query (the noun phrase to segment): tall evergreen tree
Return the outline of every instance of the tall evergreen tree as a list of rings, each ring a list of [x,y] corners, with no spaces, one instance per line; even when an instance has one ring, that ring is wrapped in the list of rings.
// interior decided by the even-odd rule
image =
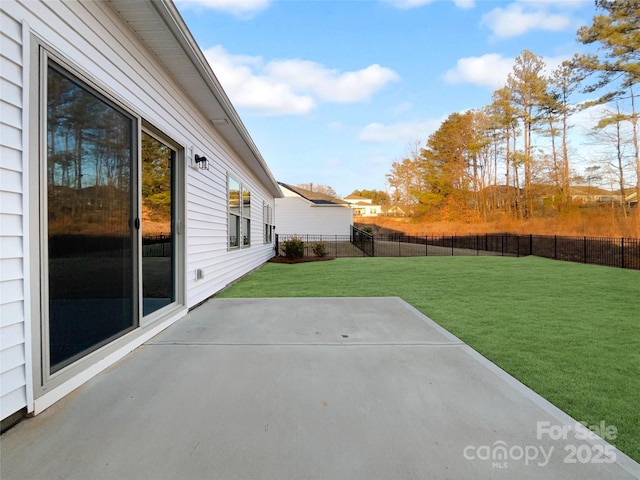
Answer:
[[[579,69],[575,68],[575,64],[570,61],[565,61],[558,68],[554,70],[549,80],[550,88],[549,96],[552,100],[554,110],[557,115],[557,119],[560,124],[559,128],[560,132],[561,146],[561,158],[559,168],[559,178],[561,199],[563,204],[567,204],[570,198],[569,192],[570,182],[570,166],[568,150],[568,142],[569,118],[578,108],[571,100],[571,96],[578,90],[584,78],[584,74]]]
[[[578,31],[578,41],[584,44],[597,44],[602,55],[588,54],[577,57],[577,64],[585,71],[596,75],[596,81],[587,87],[584,91],[593,92],[609,86],[609,90],[599,99],[600,103],[626,97],[630,99],[631,111],[627,118],[632,126],[632,142],[634,146],[634,156],[636,171],[636,193],[640,199],[640,156],[638,138],[638,114],[636,110],[634,88],[640,81],[640,0],[595,0],[596,7],[603,12],[593,18],[593,25],[581,27]]]
[[[495,124],[501,129],[502,133],[501,137],[504,142],[505,162],[505,206],[507,213],[511,213],[511,208],[514,201],[511,194],[512,178],[513,176],[510,168],[513,164],[516,141],[516,135],[518,124],[517,111],[511,90],[506,86],[496,90],[493,94],[493,100],[489,108]]]
[[[421,152],[420,159],[422,178],[422,183],[425,187],[420,193],[418,199],[426,213],[436,208],[442,212],[444,217],[449,219],[460,218],[465,214],[472,195],[473,173],[474,165],[477,170],[477,142],[474,121],[474,113],[469,111],[462,114],[456,113],[451,114],[442,124],[439,129],[430,136],[426,146]]]
[[[542,58],[525,49],[520,56],[516,57],[513,72],[509,75],[507,84],[513,95],[514,102],[519,108],[519,115],[522,121],[523,129],[523,150],[521,158],[524,168],[524,186],[525,216],[530,216],[533,212],[533,200],[531,192],[532,180],[532,133],[535,125],[540,119],[537,113],[547,92],[547,82],[542,72],[545,66]]]

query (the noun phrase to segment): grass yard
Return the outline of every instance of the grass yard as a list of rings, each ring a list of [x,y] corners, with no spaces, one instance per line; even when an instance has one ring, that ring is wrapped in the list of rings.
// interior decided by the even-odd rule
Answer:
[[[640,463],[640,271],[555,261],[534,257],[514,258],[500,257],[414,257],[410,258],[349,258],[291,265],[269,263],[216,296],[225,298],[262,297],[300,297],[399,296],[573,417],[590,425],[597,425],[602,421],[617,428],[619,437],[611,443]]]

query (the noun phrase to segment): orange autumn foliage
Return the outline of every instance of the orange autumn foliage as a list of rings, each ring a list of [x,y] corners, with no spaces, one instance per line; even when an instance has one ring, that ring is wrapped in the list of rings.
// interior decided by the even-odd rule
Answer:
[[[633,209],[626,219],[622,214],[599,208],[591,209],[577,209],[552,217],[542,217],[527,219],[515,219],[505,215],[488,222],[474,221],[434,221],[414,220],[406,218],[386,217],[355,217],[353,222],[357,225],[370,226],[374,228],[374,232],[384,233],[385,229],[403,232],[408,235],[463,235],[505,232],[519,234],[575,236],[640,238],[640,211]]]

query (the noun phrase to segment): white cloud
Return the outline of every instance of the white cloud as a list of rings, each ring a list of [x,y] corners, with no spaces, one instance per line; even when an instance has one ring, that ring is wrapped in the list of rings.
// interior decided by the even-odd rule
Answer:
[[[582,8],[586,5],[593,4],[593,0],[565,0],[561,1],[555,0],[517,0],[520,4],[528,5],[539,8],[545,8],[550,6],[558,8],[564,10],[576,10]]]
[[[613,104],[597,104],[589,108],[582,110],[580,110],[572,115],[569,122],[578,129],[580,133],[585,134],[589,132],[592,128],[596,126],[601,119],[615,115],[616,112]]]
[[[447,82],[452,83],[468,83],[475,84],[492,88],[499,88],[505,84],[509,73],[513,70],[514,58],[505,58],[498,54],[486,54],[479,57],[470,57],[462,58],[457,61],[456,67],[447,71],[444,77]]]
[[[369,99],[371,95],[391,81],[399,80],[399,76],[391,70],[376,64],[372,65],[361,70],[350,72],[340,72],[334,69],[329,69],[318,63],[304,60],[293,59],[289,60],[278,60],[270,62],[265,66],[264,71],[272,78],[285,83],[298,91],[308,91],[322,100],[341,103],[348,103],[357,102]]]
[[[200,9],[211,9],[226,12],[241,18],[250,18],[255,14],[269,7],[271,0],[176,0],[176,3],[185,8]]]
[[[578,111],[570,117],[570,125],[574,127],[569,130],[569,144],[572,154],[572,167],[580,171],[586,166],[590,166],[590,161],[615,158],[614,143],[602,139],[607,139],[607,134],[598,138],[598,136],[592,136],[593,129],[601,119],[616,114],[615,105],[611,104],[605,104],[603,105],[595,105],[587,109]],[[623,137],[631,134],[630,129],[632,127],[625,122],[622,126],[622,132]],[[615,138],[614,126],[608,128],[609,140]]]
[[[564,56],[550,57],[542,57],[545,64],[545,68],[543,70],[544,75],[549,76],[551,75],[553,71],[561,65],[563,61],[571,59],[572,55],[562,55]]]
[[[546,0],[534,0],[532,1],[519,1],[512,3],[505,7],[498,7],[483,15],[481,23],[485,25],[492,31],[495,38],[501,39],[510,38],[522,35],[532,30],[559,31],[576,27],[574,20],[565,11],[581,3],[574,1],[561,2]]]
[[[400,143],[404,144],[413,143],[418,140],[425,141],[431,133],[432,133],[442,124],[442,119],[433,119],[420,122],[403,122],[387,125],[379,123],[372,123],[364,127],[359,133],[358,138],[360,141],[382,143]]]
[[[402,10],[407,10],[421,7],[428,4],[432,3],[439,0],[382,0],[382,1]],[[465,9],[473,8],[475,5],[475,0],[453,0],[454,3],[458,8]]]
[[[230,54],[221,46],[215,46],[204,51],[205,56],[210,63],[216,75],[234,104],[255,110],[268,115],[298,115],[308,113],[317,107],[318,102],[354,103],[366,100],[388,83],[399,79],[398,75],[391,70],[375,64],[358,71],[342,72],[328,68],[318,63],[302,60],[277,60],[265,62],[262,57]]]
[[[406,10],[421,7],[437,0],[381,0],[385,3],[387,3],[394,7],[402,10]]]
[[[316,103],[310,96],[297,94],[287,85],[276,81],[268,76],[256,74],[253,70],[260,70],[264,61],[259,57],[236,55],[230,55],[222,46],[215,46],[204,51],[205,56],[211,65],[214,72],[234,104],[238,106],[251,108],[268,115],[283,114],[305,114],[316,108]]]
[[[458,60],[455,68],[448,70],[444,76],[446,82],[453,83],[461,83],[472,84],[489,87],[493,89],[500,88],[506,84],[508,76],[513,70],[515,59],[502,57],[500,54],[486,54],[479,57],[467,57]],[[543,74],[549,76],[553,70],[557,68],[564,60],[568,60],[570,56],[559,56],[557,57],[543,57],[542,59],[545,64]]]
[[[474,7],[475,5],[475,0],[453,0],[454,3],[458,8],[463,9],[470,9]]]

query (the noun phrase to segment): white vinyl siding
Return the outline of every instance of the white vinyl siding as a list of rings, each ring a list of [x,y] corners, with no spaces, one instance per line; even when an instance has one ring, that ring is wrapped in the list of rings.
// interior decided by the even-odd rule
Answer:
[[[25,287],[23,219],[23,130],[22,126],[23,108],[23,65],[22,24],[3,9],[3,2],[0,2],[0,43],[2,47],[0,57],[0,130],[0,232],[0,420],[27,406],[27,393],[25,319]]]
[[[288,196],[290,192],[286,192],[286,198],[276,199],[276,234],[281,235],[350,235],[350,227],[352,223],[352,211],[347,205],[317,205],[299,196]]]
[[[274,204],[272,189],[238,155],[202,112],[200,105],[206,98],[191,99],[177,81],[201,85],[204,81],[195,75],[189,77],[185,69],[169,73],[158,61],[156,57],[111,6],[119,2],[4,0],[0,2],[2,28],[0,35],[2,77],[0,86],[2,114],[0,156],[0,287],[1,348],[0,369],[1,415],[3,419],[28,404],[26,385],[30,378],[27,368],[32,369],[29,336],[33,333],[24,325],[29,299],[40,296],[38,279],[30,281],[26,273],[24,213],[27,205],[23,189],[26,157],[23,153],[23,79],[29,76],[37,78],[38,72],[24,72],[22,39],[29,37],[62,60],[94,88],[175,141],[185,151],[185,205],[177,231],[185,237],[186,258],[184,268],[186,308],[196,305],[238,278],[261,265],[273,255],[273,246],[254,241],[251,248],[228,251],[227,246],[227,217],[226,176],[228,172],[241,181],[250,192],[252,205]],[[194,154],[205,155],[209,161],[209,171],[192,168]],[[148,2],[138,2],[130,8],[140,8],[140,17],[145,19],[153,7]],[[253,221],[251,225],[251,238],[262,238],[262,223]],[[204,278],[196,279],[197,269],[204,271]],[[29,197],[37,201],[38,192],[29,192]],[[39,238],[31,238],[30,242],[36,246]],[[22,32],[22,25],[28,25],[29,32]],[[35,311],[34,323],[40,322]],[[24,127],[35,125],[33,120]]]
[[[252,249],[250,254],[227,253],[226,234],[226,171],[232,171],[247,184],[257,202],[268,198],[265,190],[213,127],[210,121],[199,112],[197,104],[184,94],[171,75],[160,67],[139,40],[108,7],[99,2],[71,2],[43,1],[44,8],[35,8],[28,2],[30,10],[41,13],[41,17],[28,20],[30,25],[39,37],[46,38],[71,63],[90,78],[96,78],[95,86],[115,97],[168,136],[183,144],[187,152],[193,147],[192,155],[199,153],[209,159],[209,170],[187,168],[186,188],[187,280],[187,307],[196,304],[222,288],[239,276],[254,269],[270,257],[272,251],[267,247],[262,252]],[[205,278],[196,282],[195,269],[204,269]],[[261,235],[261,230],[254,233],[255,223],[252,227],[252,236]]]

